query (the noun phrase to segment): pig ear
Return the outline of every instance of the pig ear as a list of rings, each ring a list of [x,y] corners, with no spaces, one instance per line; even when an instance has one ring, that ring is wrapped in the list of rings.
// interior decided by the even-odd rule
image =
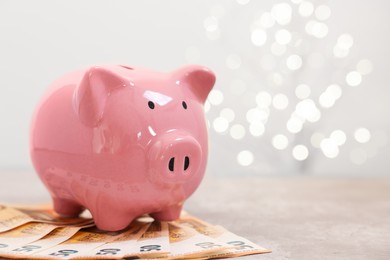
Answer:
[[[177,79],[183,82],[187,82],[190,89],[199,100],[204,103],[207,97],[214,85],[216,80],[215,74],[208,68],[196,65],[188,65],[174,72]]]
[[[111,92],[126,85],[125,79],[106,69],[101,67],[92,67],[85,73],[80,83],[76,88],[73,98],[73,104],[75,111],[82,123],[92,127],[97,125],[101,118],[102,118],[106,102]]]

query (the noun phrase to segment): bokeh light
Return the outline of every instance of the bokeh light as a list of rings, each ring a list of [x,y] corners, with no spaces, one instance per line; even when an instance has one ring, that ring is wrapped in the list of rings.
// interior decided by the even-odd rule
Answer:
[[[342,152],[350,157],[350,161],[355,164],[360,164],[378,153],[380,149],[388,143],[387,133],[382,134],[382,141],[364,127],[358,128],[353,132],[341,125],[332,129],[328,128],[335,124],[316,123],[337,113],[336,108],[342,108],[338,102],[349,90],[345,85],[353,87],[361,85],[364,76],[373,73],[373,63],[368,59],[356,58],[356,51],[352,51],[355,43],[352,35],[345,31],[335,35],[335,31],[329,32],[334,23],[329,23],[332,11],[328,4],[318,3],[308,0],[290,0],[290,2],[275,2],[269,10],[256,9],[247,29],[239,32],[247,34],[239,36],[252,48],[253,55],[234,46],[226,46],[225,59],[225,68],[231,76],[229,81],[220,83],[228,86],[227,92],[213,89],[204,107],[205,111],[209,111],[208,116],[213,118],[210,127],[222,136],[245,143],[255,139],[260,145],[271,138],[271,146],[277,151],[291,149],[291,158],[300,163],[309,158],[309,153],[315,155],[319,152],[327,158],[337,158]],[[220,5],[215,6],[203,22],[206,33],[210,39],[219,39],[223,33],[224,38],[229,39],[222,18],[232,11]],[[242,150],[237,155],[237,163],[242,166],[249,166],[255,162],[254,151]],[[202,57],[198,46],[189,46],[185,52],[187,62],[196,62]],[[255,2],[248,0],[236,0],[236,4],[255,6]],[[353,139],[365,145],[361,147],[353,147]],[[236,105],[244,108],[240,113]],[[232,101],[231,106],[226,108],[227,103]],[[279,129],[285,124],[286,129]],[[222,106],[217,111],[216,106]]]
[[[302,59],[299,55],[293,54],[288,57],[286,61],[286,64],[289,69],[294,71],[300,69],[302,65]]]
[[[255,98],[256,102],[259,107],[269,107],[271,105],[272,101],[272,97],[269,93],[265,91],[260,91],[262,92],[258,92]]]
[[[269,113],[268,109],[264,108],[256,108],[249,109],[246,114],[246,118],[249,123],[253,123],[257,122],[264,123],[267,121],[269,114]]]
[[[353,37],[349,34],[343,34],[339,36],[337,40],[337,45],[342,49],[350,49],[352,46],[354,42]]]
[[[359,128],[355,130],[354,135],[355,140],[360,143],[366,143],[370,141],[371,135],[369,130],[365,128]]]
[[[309,99],[304,99],[297,104],[296,107],[295,111],[298,116],[310,122],[316,122],[320,119],[321,115],[320,111],[319,110],[316,106],[313,100]]]
[[[354,43],[352,36],[349,34],[343,34],[338,37],[337,42],[333,49],[333,53],[336,58],[345,58],[349,53],[350,48],[353,46],[353,41]]]
[[[346,141],[347,136],[346,135],[344,132],[345,131],[339,130],[335,130],[331,133],[330,138],[331,139],[339,146],[344,145]]]
[[[309,154],[309,152],[308,148],[304,145],[297,145],[293,148],[292,153],[293,158],[299,161],[302,161],[307,159]]]
[[[243,150],[238,153],[237,158],[238,163],[243,166],[248,166],[252,164],[254,160],[254,156],[252,152],[248,150]]]
[[[313,14],[314,8],[314,7],[312,3],[308,1],[302,1],[299,6],[299,14],[304,17],[308,17]]]
[[[257,137],[261,136],[263,135],[265,131],[265,127],[263,123],[259,122],[252,122],[249,127],[249,131],[252,136]]]
[[[327,35],[329,30],[327,25],[325,23],[314,21],[316,20],[311,20],[306,24],[305,29],[307,33],[307,34],[311,35],[317,38],[323,38]]]
[[[326,92],[324,92],[320,95],[319,100],[319,102],[321,106],[325,108],[329,108],[333,106],[335,103],[335,99],[330,95]]]
[[[230,129],[230,134],[233,139],[239,140],[245,137],[245,132],[246,134],[245,128],[240,124],[234,124]]]
[[[275,24],[275,20],[273,16],[268,12],[264,12],[266,13],[263,13],[260,19],[260,25],[264,28],[270,28]]]
[[[286,125],[287,129],[290,133],[297,133],[301,131],[303,127],[303,122],[297,118],[293,117],[288,120]]]
[[[335,84],[332,84],[327,87],[326,91],[331,97],[332,95],[332,98],[337,100],[338,99],[342,96],[342,89],[339,85]]]
[[[338,156],[339,152],[339,148],[335,140],[334,140],[330,138],[326,138],[322,140],[320,144],[320,147],[324,155],[329,158],[334,158]]]
[[[288,30],[284,29],[279,29],[275,34],[275,39],[277,43],[281,45],[285,45],[289,43],[291,40],[291,34]]]
[[[265,31],[261,29],[254,29],[252,32],[251,37],[252,43],[256,46],[261,46],[265,44],[267,40],[267,35]]]
[[[336,84],[331,84],[331,85],[327,87],[326,91],[321,94],[319,98],[319,102],[321,106],[325,108],[329,108],[333,106],[338,99],[342,96],[342,90],[340,86]]]
[[[307,85],[305,84],[301,84],[297,86],[295,90],[295,94],[297,97],[297,98],[301,99],[305,99],[309,97],[311,93],[310,87]]]
[[[291,6],[287,3],[278,3],[273,6],[271,10],[271,14],[272,16],[279,25],[286,25],[289,23],[290,23],[292,15],[292,10]]]
[[[288,139],[285,135],[281,134],[277,134],[279,135],[275,135],[272,139],[272,144],[275,149],[279,150],[283,150],[287,148],[289,141],[288,143]]]
[[[310,142],[312,146],[316,148],[320,148],[320,145],[323,139],[324,141],[325,137],[322,133],[317,132],[313,134],[312,135],[310,139]]]
[[[356,68],[357,72],[361,74],[362,75],[367,75],[371,73],[372,73],[373,67],[372,62],[366,59],[362,59],[364,60],[360,60],[357,64],[357,66]]]
[[[220,111],[220,116],[226,118],[228,122],[232,122],[233,121],[235,117],[235,113],[233,109],[229,108],[225,108]]]
[[[207,31],[211,32],[217,30],[218,28],[218,20],[217,18],[213,16],[211,16],[207,17],[204,21],[204,27],[206,30]]]
[[[353,87],[357,86],[361,83],[362,79],[362,77],[360,73],[356,71],[350,71],[346,76],[346,80],[347,84]]]
[[[226,132],[229,126],[229,123],[227,119],[223,117],[216,117],[213,122],[213,126],[214,130],[218,133],[221,133]]]
[[[208,102],[209,100],[210,104],[215,106],[219,105],[223,102],[224,98],[222,91],[216,89],[212,89],[208,97]]]
[[[204,105],[204,109],[205,113],[209,112],[211,107],[210,103],[207,99]]]

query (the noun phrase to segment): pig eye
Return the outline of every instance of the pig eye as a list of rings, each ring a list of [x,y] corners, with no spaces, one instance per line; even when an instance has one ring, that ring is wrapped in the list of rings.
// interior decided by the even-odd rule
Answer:
[[[154,109],[155,108],[155,104],[151,101],[150,102],[149,100],[148,105],[150,109]]]
[[[187,105],[185,101],[182,101],[182,105],[184,109],[187,109]]]

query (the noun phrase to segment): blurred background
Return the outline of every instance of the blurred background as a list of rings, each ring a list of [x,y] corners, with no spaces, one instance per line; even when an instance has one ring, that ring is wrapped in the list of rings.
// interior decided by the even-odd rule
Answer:
[[[390,104],[390,74],[388,70],[390,38],[390,3],[384,0],[364,1],[343,0],[315,1],[298,0],[264,1],[247,0],[147,1],[64,1],[42,0],[34,1],[0,0],[0,171],[33,171],[29,156],[28,136],[30,119],[34,108],[50,83],[68,71],[98,63],[115,63],[146,67],[157,70],[170,71],[186,63],[198,63],[211,68],[217,75],[217,82],[204,107],[209,128],[210,152],[207,174],[218,176],[312,175],[365,176],[390,175],[390,122],[389,118]]]

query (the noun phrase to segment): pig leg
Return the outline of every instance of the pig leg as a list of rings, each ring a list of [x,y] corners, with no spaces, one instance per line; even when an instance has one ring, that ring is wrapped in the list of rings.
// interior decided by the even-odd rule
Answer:
[[[162,221],[172,221],[177,219],[181,216],[180,215],[182,209],[182,205],[175,205],[163,209],[162,211],[150,214],[155,220]]]
[[[109,231],[118,231],[123,229],[127,227],[130,223],[136,216],[134,216],[128,212],[125,212],[124,210],[117,207],[113,207],[109,205],[105,205],[104,207],[98,207],[94,209],[90,209],[95,223],[98,228],[102,230]]]
[[[53,202],[54,210],[60,215],[64,217],[77,217],[84,209],[84,208],[75,202],[70,200],[57,198],[53,198]]]

